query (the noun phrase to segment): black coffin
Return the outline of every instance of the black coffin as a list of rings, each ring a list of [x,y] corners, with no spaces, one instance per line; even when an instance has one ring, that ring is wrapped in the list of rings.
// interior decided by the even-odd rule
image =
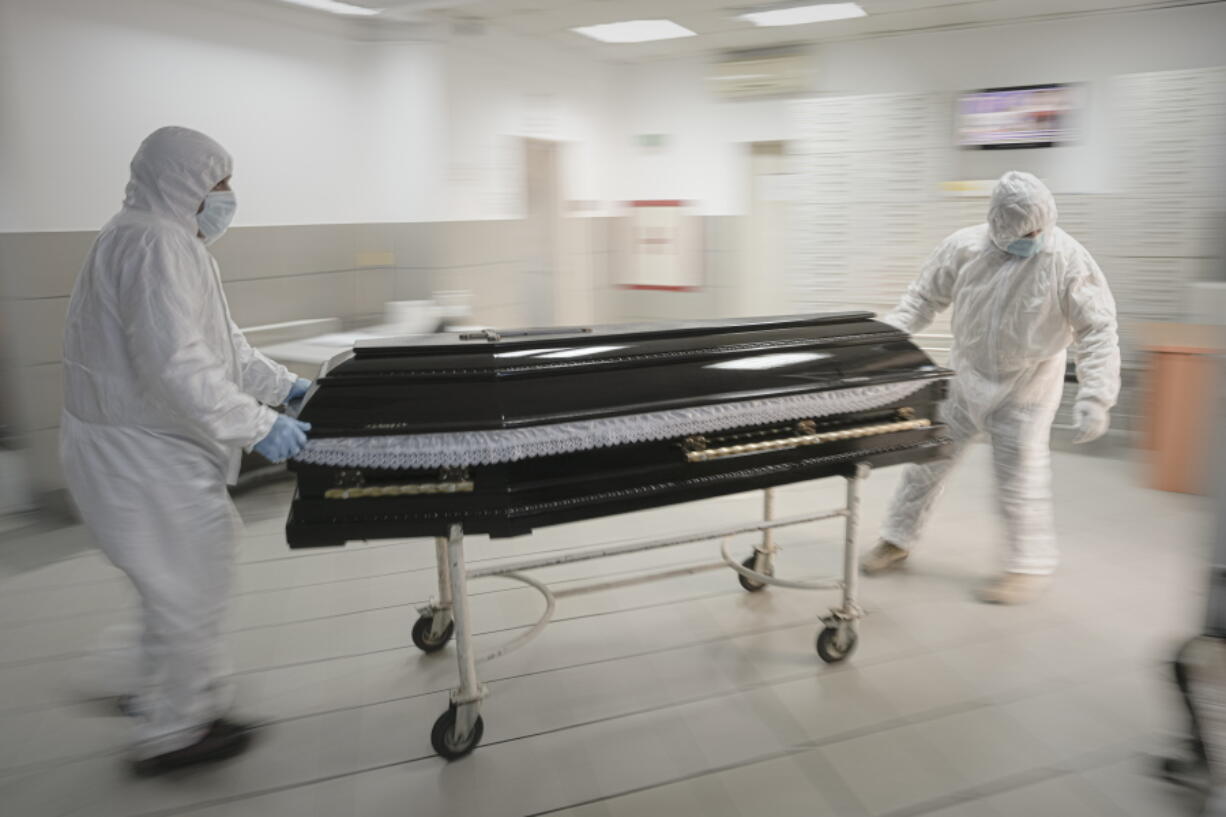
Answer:
[[[329,362],[299,414],[313,426],[309,448],[289,466],[299,482],[286,529],[291,547],[338,545],[351,540],[445,535],[451,524],[496,537],[520,535],[539,527],[851,472],[858,462],[876,467],[944,457],[948,444],[936,413],[951,373],[937,366],[902,333],[864,313],[828,315],[437,336],[409,345],[387,341],[359,347]]]

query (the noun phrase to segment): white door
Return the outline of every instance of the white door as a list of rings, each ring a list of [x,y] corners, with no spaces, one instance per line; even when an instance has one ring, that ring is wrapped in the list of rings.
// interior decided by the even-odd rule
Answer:
[[[789,305],[787,266],[787,251],[790,186],[791,178],[787,172],[787,159],[782,142],[762,142],[751,145],[749,209],[745,225],[745,251],[741,256],[740,275],[741,307],[739,315],[775,315],[796,311]]]

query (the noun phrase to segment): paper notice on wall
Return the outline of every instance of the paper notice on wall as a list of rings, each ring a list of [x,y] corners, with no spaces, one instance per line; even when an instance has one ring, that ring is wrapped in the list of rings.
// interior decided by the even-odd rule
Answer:
[[[630,261],[623,275],[622,285],[629,288],[684,291],[701,287],[701,250],[698,220],[685,215],[685,202],[672,200],[633,201],[628,254]]]

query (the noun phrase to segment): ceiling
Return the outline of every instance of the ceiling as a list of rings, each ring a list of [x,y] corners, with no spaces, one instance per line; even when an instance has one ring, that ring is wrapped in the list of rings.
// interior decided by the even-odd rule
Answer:
[[[1207,0],[857,0],[868,13],[868,17],[798,26],[760,28],[735,18],[743,10],[784,5],[775,0],[346,0],[351,3],[385,10],[373,20],[428,22],[443,19],[480,22],[491,27],[585,51],[595,58],[632,62],[732,50],[746,50],[827,40],[887,35],[909,31],[998,24],[1021,20],[1197,4]],[[668,18],[696,32],[699,36],[640,44],[603,44],[569,31],[574,27],[629,20]]]

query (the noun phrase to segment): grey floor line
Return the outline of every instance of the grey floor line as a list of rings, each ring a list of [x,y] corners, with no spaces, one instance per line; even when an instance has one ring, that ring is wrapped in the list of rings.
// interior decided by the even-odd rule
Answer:
[[[264,590],[250,590],[232,594],[231,599],[256,594],[274,594],[306,588],[427,572],[435,572],[436,568],[432,566],[389,571],[364,576]],[[119,607],[111,607],[59,616],[41,616],[0,623],[0,631],[43,623],[59,622],[136,609],[138,605],[134,603]],[[557,581],[559,585],[588,581],[609,576],[619,576],[653,572],[656,567],[643,567],[619,571],[613,571]],[[523,591],[527,589],[521,585],[500,588],[470,593],[470,597],[484,596],[498,593]],[[333,616],[299,618],[282,624],[260,625],[226,631],[235,632],[307,621],[324,620]],[[830,545],[824,542],[808,542],[788,545],[787,551],[804,550]],[[703,566],[707,564],[688,560],[661,563],[660,568],[679,568],[688,564]],[[524,557],[568,550],[572,548],[559,548],[524,553]],[[500,559],[519,558],[499,556],[487,559],[470,560],[469,564],[476,565]],[[414,600],[408,604],[419,605],[427,600]],[[124,580],[124,577],[111,577],[105,581]],[[25,588],[22,592],[32,592],[36,588]],[[370,608],[367,612],[386,608]],[[351,613],[334,614],[340,616],[355,614]]]
[[[366,613],[400,608],[415,609],[429,599],[421,599],[412,601],[323,616],[301,618],[283,622],[249,626],[226,630],[226,634],[255,631],[348,617]],[[664,607],[709,599],[743,594],[745,590],[727,590],[639,605],[601,612],[553,618],[552,622],[568,621]],[[0,661],[0,670],[10,669],[79,658],[89,654],[88,649],[31,658]],[[593,577],[561,580],[558,584],[573,584],[614,575],[645,574],[643,582],[655,580],[653,568],[640,568],[620,573],[608,573]],[[521,586],[512,586],[468,594],[470,598],[488,596],[502,593],[532,590]],[[494,634],[526,629],[530,624],[477,631],[474,636]],[[685,573],[689,574],[703,570],[719,568],[721,564],[698,563]],[[106,611],[93,611],[87,614],[76,614],[56,620],[61,621],[88,615],[97,615]],[[798,577],[801,582],[825,577],[824,575],[815,574]],[[579,594],[579,590],[571,588],[560,593],[562,597]],[[665,566],[678,568],[691,563],[682,561]],[[417,570],[392,572],[380,575],[399,575]],[[114,612],[130,609],[136,609],[134,605],[109,611]],[[37,624],[46,622],[35,620],[25,624]],[[677,577],[671,574],[659,580]],[[332,659],[317,659],[323,661]]]
[[[836,736],[838,741],[866,736],[890,727],[921,723],[1026,698],[1077,685],[1078,681],[1071,678],[1057,678],[1012,690],[1014,695],[1003,697],[996,695],[978,697],[912,715],[896,717],[884,722],[844,732]],[[814,670],[799,670],[768,681],[742,684],[734,689],[683,698],[671,702],[481,744],[485,746],[498,745],[581,727],[724,698],[743,693],[780,686],[813,676]],[[711,643],[802,626],[804,622],[731,636],[702,640],[685,645],[662,648],[621,656],[486,679],[487,684],[499,683],[670,652]],[[264,721],[267,726],[271,726],[443,694],[449,691],[449,686],[399,696]],[[898,654],[853,664],[825,665],[824,676],[847,672],[931,654],[925,647],[918,646]],[[11,767],[3,772],[16,774],[51,769],[68,764],[122,753],[122,749],[79,754],[54,761],[43,761],[23,767]],[[797,744],[803,750],[838,742],[824,738],[819,741],[808,741]],[[960,646],[986,643],[996,636],[986,633],[983,637],[963,642]],[[1133,667],[1133,663],[1120,661],[1119,667]]]

